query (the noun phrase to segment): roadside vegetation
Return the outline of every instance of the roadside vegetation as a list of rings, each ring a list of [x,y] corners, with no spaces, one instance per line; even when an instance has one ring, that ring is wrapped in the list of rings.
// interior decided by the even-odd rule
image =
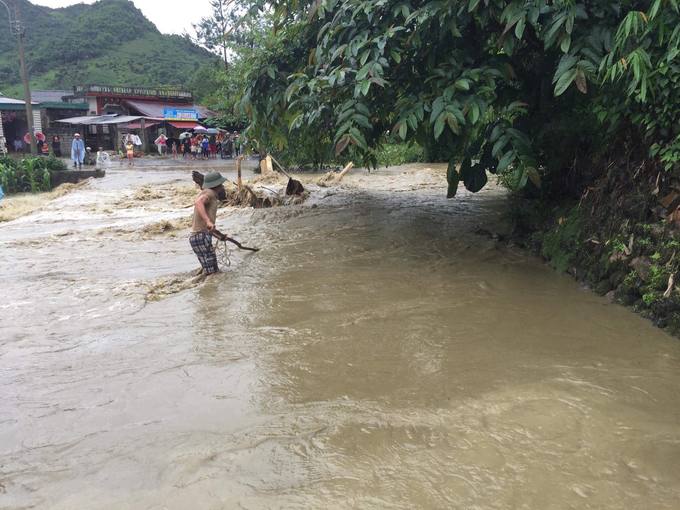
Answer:
[[[57,171],[63,171],[67,169],[63,161],[52,156],[48,157],[28,157],[17,159],[5,156],[0,158],[0,184],[6,194],[29,192],[34,193],[48,191],[52,190],[51,177],[51,173]]]

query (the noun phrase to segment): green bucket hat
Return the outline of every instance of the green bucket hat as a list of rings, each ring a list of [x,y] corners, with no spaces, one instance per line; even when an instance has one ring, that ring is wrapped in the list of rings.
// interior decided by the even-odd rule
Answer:
[[[219,172],[212,172],[205,175],[204,182],[202,188],[205,189],[215,188],[223,184],[227,179],[222,176]]]

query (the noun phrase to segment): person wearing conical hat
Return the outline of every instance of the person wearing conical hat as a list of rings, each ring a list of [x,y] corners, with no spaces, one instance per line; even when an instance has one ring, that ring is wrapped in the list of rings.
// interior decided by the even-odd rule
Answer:
[[[204,274],[210,275],[219,272],[217,257],[212,242],[212,234],[215,229],[216,214],[220,200],[226,199],[226,192],[223,185],[226,180],[219,172],[211,172],[205,176],[201,191],[195,201],[192,225],[192,232],[189,239],[190,244],[200,263]]]

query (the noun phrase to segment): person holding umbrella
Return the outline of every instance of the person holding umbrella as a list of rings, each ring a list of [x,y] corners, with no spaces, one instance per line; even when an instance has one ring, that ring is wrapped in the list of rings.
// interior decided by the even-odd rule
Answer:
[[[72,142],[71,154],[71,158],[74,164],[74,168],[81,170],[85,155],[85,146],[84,142],[81,138],[79,133],[76,133]]]
[[[38,153],[38,155],[49,156],[49,145],[47,144],[45,135],[41,132],[36,132],[35,135]]]
[[[186,159],[190,157],[191,153],[191,132],[182,132],[179,136],[180,143],[181,143],[183,158]]]

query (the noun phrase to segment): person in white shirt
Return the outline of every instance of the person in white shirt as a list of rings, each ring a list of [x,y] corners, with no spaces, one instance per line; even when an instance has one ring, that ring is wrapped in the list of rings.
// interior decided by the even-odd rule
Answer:
[[[157,146],[159,155],[161,155],[162,156],[165,151],[167,142],[167,137],[163,134],[161,134],[154,142]]]
[[[98,170],[107,169],[110,167],[111,163],[110,157],[108,153],[104,151],[102,147],[100,147],[96,155],[96,161],[95,168]]]

